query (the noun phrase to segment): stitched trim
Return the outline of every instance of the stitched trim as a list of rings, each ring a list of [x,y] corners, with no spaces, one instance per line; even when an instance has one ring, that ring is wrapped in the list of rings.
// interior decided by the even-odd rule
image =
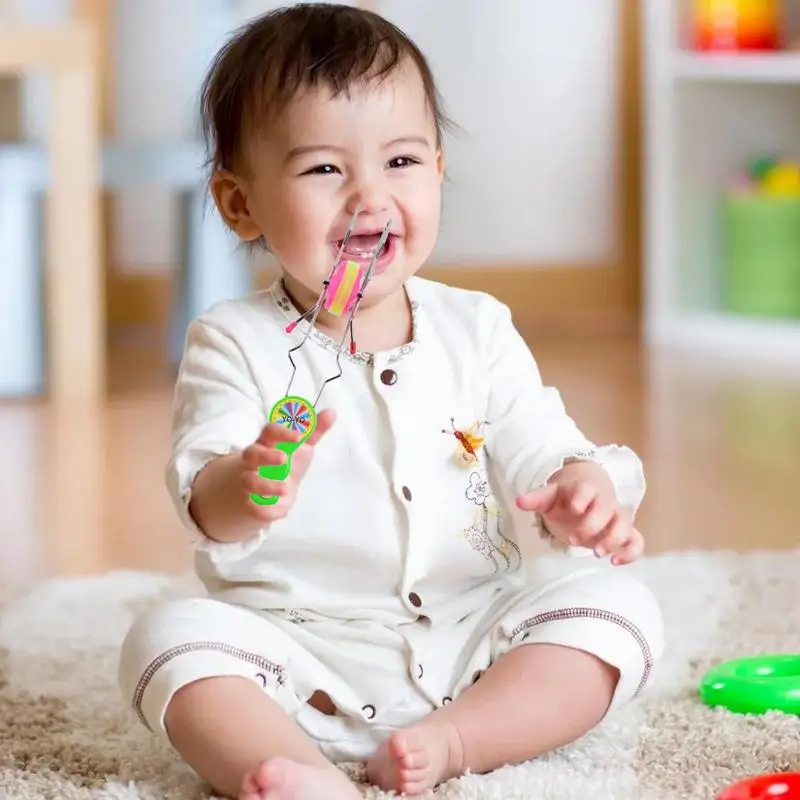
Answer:
[[[175,658],[189,653],[203,650],[221,652],[258,667],[264,672],[275,676],[279,685],[283,685],[286,680],[285,668],[259,655],[221,642],[211,641],[202,641],[182,644],[163,653],[150,663],[141,676],[133,696],[132,706],[139,719],[148,729],[152,731],[143,713],[141,706],[144,694],[149,684],[159,669]]]
[[[418,313],[420,306],[419,302],[411,298],[408,289],[412,318],[412,341],[388,351],[387,364],[397,363],[413,353],[418,343]],[[279,278],[268,291],[278,308],[289,321],[295,321],[300,317],[300,312],[295,306],[285,289],[283,280]],[[339,352],[339,342],[333,339],[315,327],[312,327],[309,338],[325,349],[335,354]],[[349,348],[345,347],[341,352],[341,357],[358,364],[373,366],[375,361],[373,353],[358,350],[354,355],[350,353]],[[304,319],[295,330],[304,335],[310,324]]]
[[[630,634],[635,640],[641,649],[644,662],[643,674],[633,697],[639,696],[649,679],[653,669],[654,661],[649,644],[640,629],[625,617],[603,609],[588,607],[572,607],[542,613],[524,620],[511,631],[511,639],[515,638],[528,629],[542,624],[569,619],[595,619],[609,622],[618,626]]]

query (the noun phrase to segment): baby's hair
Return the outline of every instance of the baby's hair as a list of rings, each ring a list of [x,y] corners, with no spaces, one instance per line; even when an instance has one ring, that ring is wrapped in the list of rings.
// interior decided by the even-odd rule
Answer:
[[[233,170],[240,166],[245,130],[266,125],[283,111],[299,90],[324,86],[335,96],[343,92],[346,96],[352,86],[383,79],[409,60],[418,70],[436,127],[437,146],[441,147],[444,129],[449,125],[436,84],[426,59],[411,39],[392,23],[375,13],[345,5],[326,3],[304,3],[279,9],[255,18],[234,33],[213,60],[201,87],[201,126],[208,153],[208,166],[212,174],[219,169]]]

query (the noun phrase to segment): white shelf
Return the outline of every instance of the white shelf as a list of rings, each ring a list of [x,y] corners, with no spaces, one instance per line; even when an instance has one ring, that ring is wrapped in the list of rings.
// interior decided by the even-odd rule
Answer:
[[[685,312],[654,323],[650,332],[653,343],[698,353],[703,353],[729,359],[744,359],[765,365],[800,367],[800,320],[785,320],[740,316],[722,313],[695,313]]]
[[[800,84],[800,52],[791,51],[772,54],[712,54],[685,52],[674,53],[672,57],[672,71],[675,78],[681,80],[747,82],[747,83]]]
[[[645,182],[644,187],[645,248],[644,290],[646,338],[661,348],[712,356],[708,363],[730,364],[737,361],[749,368],[771,364],[793,374],[800,373],[800,321],[729,315],[720,309],[726,280],[724,222],[720,202],[726,183],[756,157],[770,153],[785,159],[800,159],[800,50],[771,53],[699,53],[689,49],[693,0],[647,0],[643,3],[644,121]],[[800,34],[800,2],[792,0],[786,32],[792,41]]]

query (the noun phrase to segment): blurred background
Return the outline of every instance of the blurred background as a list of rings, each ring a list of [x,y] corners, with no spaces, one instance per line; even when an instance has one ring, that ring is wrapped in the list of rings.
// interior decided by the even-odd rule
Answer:
[[[595,440],[632,445],[644,459],[650,489],[639,518],[652,552],[706,548],[786,548],[798,544],[800,453],[800,0],[363,0],[414,37],[431,62],[450,115],[459,127],[447,143],[448,174],[442,235],[424,276],[493,293],[509,305],[548,382],[558,386],[579,425]],[[171,387],[187,321],[217,300],[264,287],[276,277],[270,260],[243,256],[207,204],[197,123],[197,88],[214,52],[242,21],[284,3],[246,0],[0,0],[0,579],[12,581],[125,568],[179,571],[191,566],[188,536],[178,526],[162,480],[169,449]]]

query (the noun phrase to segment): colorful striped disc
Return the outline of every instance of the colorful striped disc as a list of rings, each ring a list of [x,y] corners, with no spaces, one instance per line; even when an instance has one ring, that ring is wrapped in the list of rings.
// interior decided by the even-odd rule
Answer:
[[[299,396],[286,396],[280,400],[273,406],[270,416],[270,422],[280,424],[292,431],[299,432],[302,437],[300,441],[305,441],[312,433],[316,424],[316,411],[310,402]]]

